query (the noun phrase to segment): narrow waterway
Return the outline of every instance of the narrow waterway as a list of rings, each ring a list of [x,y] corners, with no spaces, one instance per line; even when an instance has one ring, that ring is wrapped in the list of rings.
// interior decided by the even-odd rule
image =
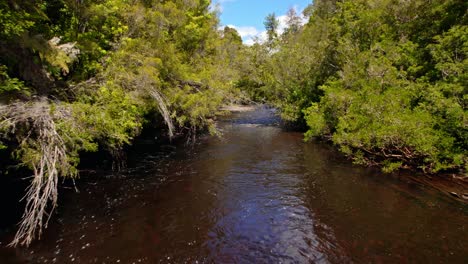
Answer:
[[[142,152],[135,155],[128,169],[117,176],[102,171],[81,180],[78,194],[71,190],[63,190],[57,214],[40,240],[27,249],[8,249],[3,247],[10,237],[3,236],[0,254],[0,263],[429,263],[468,263],[468,206],[434,190],[399,176],[384,175],[377,170],[354,166],[335,151],[321,143],[304,143],[301,133],[284,131],[278,126],[279,120],[272,109],[260,108],[253,111],[236,113],[220,121],[219,126],[223,134],[222,138],[201,137],[193,149],[167,146],[158,147],[142,142]]]

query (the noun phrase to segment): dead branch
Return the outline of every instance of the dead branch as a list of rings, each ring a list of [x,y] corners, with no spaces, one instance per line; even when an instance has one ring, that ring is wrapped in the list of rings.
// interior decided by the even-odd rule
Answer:
[[[201,92],[204,90],[211,90],[213,89],[209,86],[205,84],[199,82],[188,80],[178,80],[179,84],[179,87],[186,86],[188,86],[195,90],[197,91],[195,92]]]
[[[55,120],[65,118],[71,115],[69,110],[61,106],[56,106],[52,114],[51,104],[45,98],[39,101],[30,103],[17,103],[0,106],[0,127],[4,132],[3,137],[10,135],[14,135],[20,144],[19,152],[23,162],[32,168],[34,174],[30,185],[27,190],[26,194],[23,198],[26,202],[26,207],[14,239],[9,246],[14,246],[23,245],[28,246],[36,237],[40,238],[43,227],[47,227],[48,222],[57,204],[58,193],[57,188],[59,175],[66,175],[71,173],[71,166],[66,147],[61,135],[58,133]],[[34,155],[24,152],[33,151]],[[17,131],[20,126],[23,130]]]
[[[171,139],[174,135],[174,126],[172,120],[170,116],[170,113],[167,107],[167,104],[164,98],[160,92],[156,89],[152,88],[148,90],[152,98],[156,100],[158,109],[163,117],[169,131],[169,136]]]

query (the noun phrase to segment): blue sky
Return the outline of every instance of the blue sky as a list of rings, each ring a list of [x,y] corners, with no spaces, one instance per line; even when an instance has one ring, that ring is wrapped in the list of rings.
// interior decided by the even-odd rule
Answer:
[[[270,13],[275,13],[280,20],[280,29],[284,23],[285,15],[290,7],[294,7],[299,14],[306,6],[312,2],[312,0],[213,0],[213,3],[218,4],[221,11],[220,19],[223,26],[227,25],[236,28],[241,35],[245,44],[252,44],[255,35],[261,39],[265,37],[265,31],[263,23],[265,17]]]

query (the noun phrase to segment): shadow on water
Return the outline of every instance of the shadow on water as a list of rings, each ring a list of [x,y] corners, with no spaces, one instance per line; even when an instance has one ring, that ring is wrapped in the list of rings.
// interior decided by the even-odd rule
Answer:
[[[133,166],[119,175],[113,175],[108,171],[99,171],[82,178],[79,184],[80,193],[64,189],[56,216],[42,238],[28,249],[0,250],[0,263],[207,263],[429,263],[464,263],[468,258],[466,228],[468,212],[466,205],[450,199],[433,190],[396,176],[381,175],[378,171],[354,166],[326,146],[315,143],[304,143],[300,133],[286,132],[277,126],[280,122],[273,109],[261,108],[251,112],[236,113],[219,121],[219,126],[223,134],[222,138],[202,137],[190,151],[183,147],[160,146],[145,144],[146,151],[134,156]]]

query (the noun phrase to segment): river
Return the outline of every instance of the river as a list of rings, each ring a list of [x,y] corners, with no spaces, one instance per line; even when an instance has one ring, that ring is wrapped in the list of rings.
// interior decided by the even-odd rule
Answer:
[[[79,194],[70,188],[62,190],[57,212],[41,239],[28,248],[10,249],[4,247],[11,235],[3,235],[0,253],[0,263],[468,263],[468,206],[436,190],[407,179],[404,175],[385,175],[374,169],[356,166],[324,143],[304,142],[302,133],[286,131],[279,126],[280,121],[273,109],[260,107],[253,111],[235,113],[218,121],[222,137],[201,136],[193,148],[153,145],[149,142],[140,142],[142,151],[133,154],[128,169],[116,175],[108,171],[97,171],[96,175],[84,176],[78,184]]]

